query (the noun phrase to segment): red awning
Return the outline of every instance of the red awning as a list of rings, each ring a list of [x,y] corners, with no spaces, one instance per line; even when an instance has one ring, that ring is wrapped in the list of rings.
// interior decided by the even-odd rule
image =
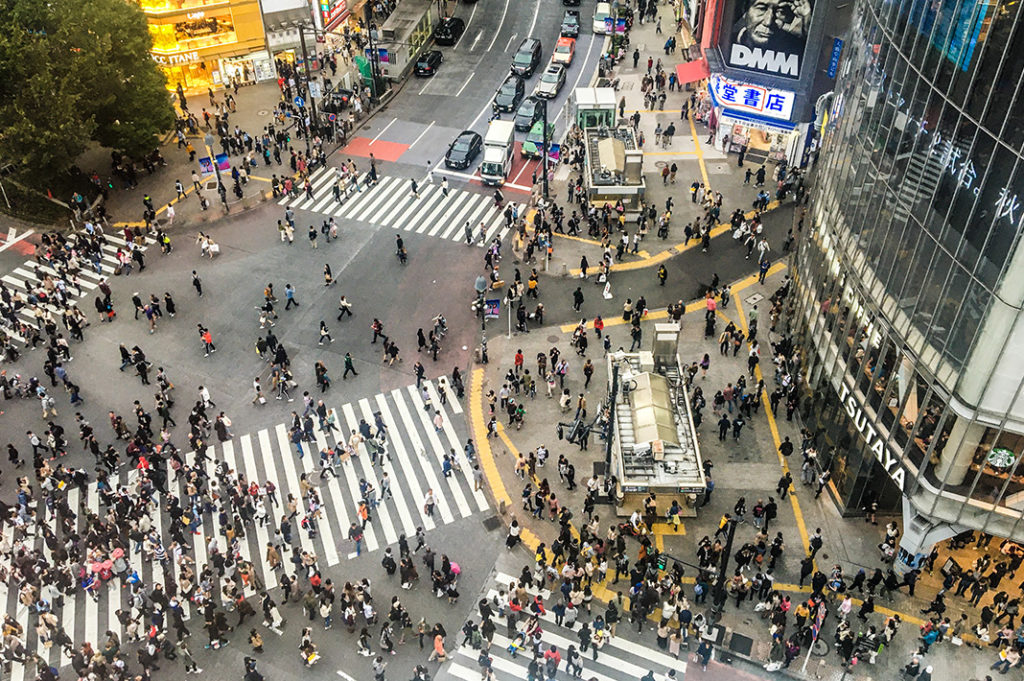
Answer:
[[[677,64],[676,69],[676,74],[680,85],[686,84],[698,81],[709,77],[710,72],[707,60],[702,58],[698,60]]]

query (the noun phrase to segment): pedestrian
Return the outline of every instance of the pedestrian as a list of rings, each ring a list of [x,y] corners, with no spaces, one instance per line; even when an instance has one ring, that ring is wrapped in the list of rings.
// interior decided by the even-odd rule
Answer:
[[[289,282],[285,287],[286,305],[284,310],[289,310],[292,305],[299,306],[299,302],[295,298],[295,291],[292,285]]]
[[[202,297],[203,293],[201,280],[196,271],[197,270],[192,270],[192,286],[196,289],[198,297]]]

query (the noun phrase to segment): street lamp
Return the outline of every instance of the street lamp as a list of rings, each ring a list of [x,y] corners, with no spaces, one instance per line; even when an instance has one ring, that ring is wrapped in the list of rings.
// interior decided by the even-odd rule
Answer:
[[[298,28],[306,78],[306,91],[309,98],[310,114],[310,125],[305,134],[306,140],[307,159],[311,152],[310,138],[315,130],[318,128],[317,119],[317,115],[313,93],[311,73],[305,38],[305,33],[308,26],[303,22],[296,22],[296,27]],[[316,28],[313,27],[314,36],[316,36]]]
[[[725,589],[725,584],[729,561],[732,551],[735,531],[737,523],[737,519],[731,517],[726,520],[728,529],[727,542],[723,554],[718,576],[713,591],[713,605],[709,615],[712,622],[717,622],[724,610],[724,606],[728,596]]]

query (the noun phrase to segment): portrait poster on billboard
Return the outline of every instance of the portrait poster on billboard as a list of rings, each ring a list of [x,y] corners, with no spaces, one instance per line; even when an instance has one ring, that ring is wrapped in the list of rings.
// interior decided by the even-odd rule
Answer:
[[[814,5],[813,0],[735,0],[732,24],[728,33],[730,43],[725,51],[726,62],[730,66],[760,73],[797,79],[801,74]]]

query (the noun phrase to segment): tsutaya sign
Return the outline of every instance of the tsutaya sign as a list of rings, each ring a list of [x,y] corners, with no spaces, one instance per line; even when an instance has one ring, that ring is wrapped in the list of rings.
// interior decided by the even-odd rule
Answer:
[[[870,422],[862,407],[844,381],[839,390],[840,401],[867,445],[877,460],[900,490],[903,491],[905,482],[905,471],[900,464],[900,460],[886,444],[876,429]]]

